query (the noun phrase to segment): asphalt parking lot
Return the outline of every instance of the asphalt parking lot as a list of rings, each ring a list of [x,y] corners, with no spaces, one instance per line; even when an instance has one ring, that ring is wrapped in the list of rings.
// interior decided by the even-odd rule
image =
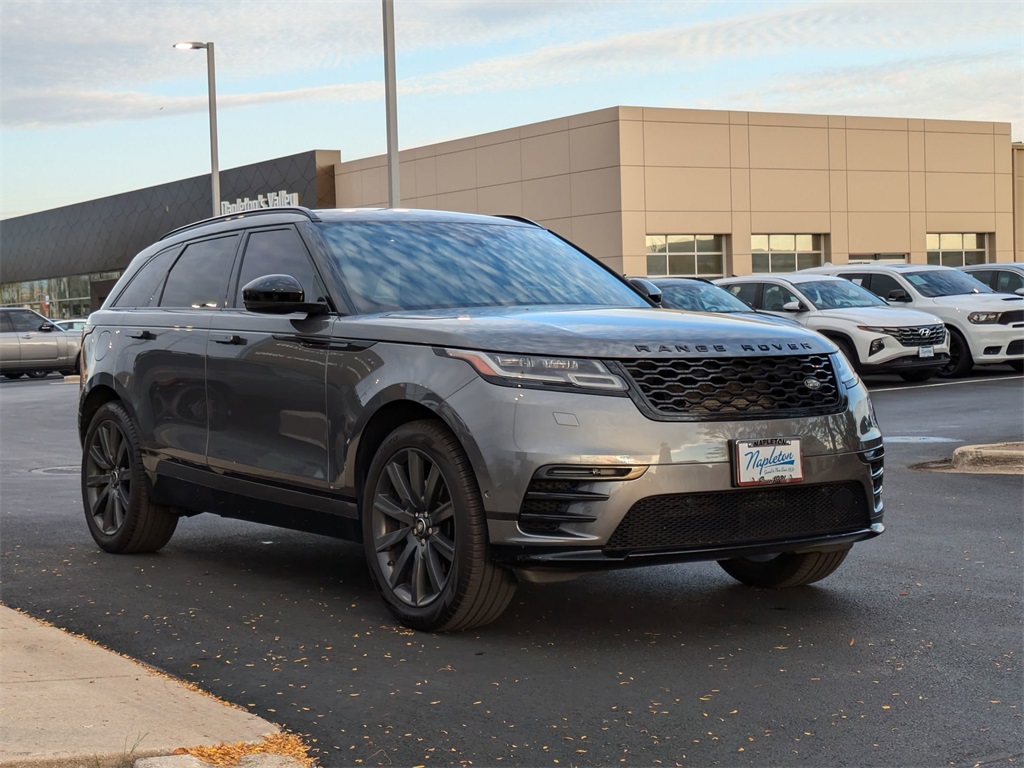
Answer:
[[[873,398],[886,438],[886,535],[857,546],[840,571],[816,587],[774,592],[741,588],[711,563],[606,574],[564,584],[522,587],[511,609],[497,623],[465,634],[418,634],[394,624],[374,593],[357,545],[202,515],[183,521],[169,546],[154,556],[113,556],[100,553],[86,532],[77,484],[76,387],[56,379],[5,381],[0,387],[0,456],[4,462],[0,506],[2,602],[165,671],[306,737],[322,765],[697,765],[962,766],[1015,764],[1023,761],[1021,548],[1024,541],[1024,476],[935,472],[914,468],[949,456],[957,445],[1024,440],[1023,378],[993,367],[968,380],[919,385],[873,380]]]

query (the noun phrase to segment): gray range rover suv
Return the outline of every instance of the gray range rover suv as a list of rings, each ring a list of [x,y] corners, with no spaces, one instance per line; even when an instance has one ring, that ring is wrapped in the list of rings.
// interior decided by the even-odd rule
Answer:
[[[99,547],[114,553],[152,552],[168,543],[181,516],[203,512],[360,540],[373,582],[395,617],[412,628],[439,631],[476,627],[496,619],[511,601],[517,580],[544,582],[619,567],[714,559],[739,582],[760,587],[800,586],[825,578],[839,566],[854,543],[882,533],[882,438],[866,391],[842,354],[824,337],[799,328],[655,308],[650,285],[629,282],[560,237],[526,220],[429,211],[277,208],[212,219],[173,231],[136,257],[85,329],[79,415],[85,517]]]

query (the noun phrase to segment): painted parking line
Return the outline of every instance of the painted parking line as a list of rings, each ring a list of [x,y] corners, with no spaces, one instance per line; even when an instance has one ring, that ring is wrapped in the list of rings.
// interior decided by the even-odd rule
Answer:
[[[1019,380],[1023,377],[1019,375],[1010,375],[996,378],[974,379],[967,379],[955,381],[946,381],[931,383],[925,383],[912,386],[901,386],[878,388],[869,388],[869,393],[897,391],[912,391],[923,388],[954,386],[971,384],[1012,380]]]

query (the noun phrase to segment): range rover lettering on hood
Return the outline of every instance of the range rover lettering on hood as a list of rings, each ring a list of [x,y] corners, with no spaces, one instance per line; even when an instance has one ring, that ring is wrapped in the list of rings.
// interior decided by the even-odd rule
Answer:
[[[805,342],[771,342],[769,343],[741,343],[736,345],[714,344],[686,344],[660,345],[636,344],[635,347],[638,352],[656,353],[668,353],[675,352],[688,353],[721,352],[726,353],[737,349],[744,352],[803,351],[814,351],[814,346]]]

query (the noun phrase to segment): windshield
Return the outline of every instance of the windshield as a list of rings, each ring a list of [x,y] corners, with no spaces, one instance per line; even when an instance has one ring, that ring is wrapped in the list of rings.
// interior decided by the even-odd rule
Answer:
[[[752,308],[744,302],[724,289],[714,285],[695,283],[656,283],[663,293],[662,306],[667,308],[719,313],[752,312]]]
[[[517,225],[411,221],[325,223],[320,228],[358,313],[446,308],[535,305],[649,307],[634,291],[581,252],[543,229]]]
[[[819,281],[799,283],[795,286],[815,308],[821,310],[881,306],[887,306],[887,303],[863,287],[842,279],[831,281]]]
[[[904,277],[909,281],[920,294],[926,297],[934,297],[982,293],[990,294],[994,291],[983,283],[961,271],[953,269],[946,269],[904,273]]]

